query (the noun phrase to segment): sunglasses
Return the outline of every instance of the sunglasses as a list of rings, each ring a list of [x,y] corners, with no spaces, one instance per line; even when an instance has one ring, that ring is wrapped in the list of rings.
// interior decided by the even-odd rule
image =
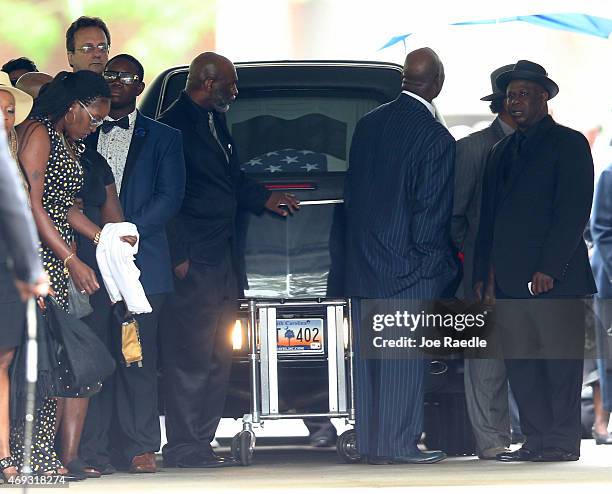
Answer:
[[[125,72],[111,71],[107,70],[103,72],[103,76],[107,83],[110,83],[117,80],[126,85],[131,85],[141,80],[138,75],[129,72]]]
[[[108,53],[109,49],[109,45],[106,43],[100,43],[96,45],[90,44],[86,44],[74,50],[79,51],[86,54],[88,53],[92,53],[96,49],[100,51]]]
[[[90,118],[90,126],[91,126],[97,129],[101,124],[102,126],[103,120],[101,119],[96,119],[90,112],[84,104],[79,100],[77,100],[81,107],[86,111]]]

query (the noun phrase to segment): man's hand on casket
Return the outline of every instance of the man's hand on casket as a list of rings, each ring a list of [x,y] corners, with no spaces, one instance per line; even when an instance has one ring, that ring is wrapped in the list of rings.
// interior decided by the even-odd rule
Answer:
[[[266,202],[265,204],[265,208],[281,216],[288,216],[288,211],[292,214],[300,208],[299,202],[293,194],[280,192],[273,192]],[[286,209],[281,207],[286,205]]]

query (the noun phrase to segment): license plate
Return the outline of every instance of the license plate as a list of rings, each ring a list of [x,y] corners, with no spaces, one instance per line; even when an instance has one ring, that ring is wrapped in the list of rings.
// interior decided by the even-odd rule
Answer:
[[[277,319],[277,349],[279,353],[324,353],[323,341],[324,339],[323,332],[323,319]]]

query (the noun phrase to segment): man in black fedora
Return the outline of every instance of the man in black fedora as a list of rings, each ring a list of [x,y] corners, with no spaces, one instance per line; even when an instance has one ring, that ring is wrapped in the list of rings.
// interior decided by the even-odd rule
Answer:
[[[495,300],[496,327],[501,338],[508,377],[518,404],[522,430],[526,440],[521,449],[511,453],[500,453],[496,459],[503,461],[570,461],[579,459],[581,434],[580,401],[584,338],[584,299],[596,291],[582,234],[589,217],[593,191],[593,164],[587,139],[578,132],[558,124],[548,115],[547,101],[557,95],[559,88],[540,65],[521,59],[512,69],[497,76],[496,85],[505,92],[508,111],[517,125],[517,130],[497,144],[490,153],[485,170],[480,223],[476,246],[474,273],[474,291],[480,299],[487,293]]]
[[[480,100],[490,102],[490,110],[496,117],[489,127],[473,133],[461,139],[457,143],[455,166],[455,182],[452,224],[452,239],[457,250],[463,253],[463,279],[457,293],[458,298],[470,299],[472,295],[472,276],[475,244],[480,213],[482,179],[489,151],[500,140],[513,133],[516,126],[505,105],[505,93],[499,90],[495,83],[497,76],[514,68],[512,64],[499,67],[491,73],[491,93]],[[506,452],[511,440],[510,431],[507,376],[503,359],[475,358],[465,358],[465,391],[467,408],[476,441],[477,453],[481,459],[495,459],[497,454]]]

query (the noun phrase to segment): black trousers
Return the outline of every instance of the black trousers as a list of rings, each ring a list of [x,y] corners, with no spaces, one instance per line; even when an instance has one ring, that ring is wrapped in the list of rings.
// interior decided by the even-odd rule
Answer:
[[[148,452],[156,452],[160,449],[161,433],[159,423],[157,382],[158,354],[158,324],[162,306],[166,298],[166,294],[146,295],[154,311],[149,314],[140,314],[135,316],[139,326],[139,332],[143,355],[143,368],[133,364],[129,368],[125,366],[121,351],[121,329],[119,320],[115,316],[107,294],[100,279],[101,289],[89,298],[95,312],[83,319],[107,345],[117,364],[117,371],[105,381],[101,391],[91,399],[80,445],[80,455],[87,463],[103,466],[111,461],[122,466],[135,456]]]
[[[584,361],[581,357],[584,347],[585,307],[583,299],[559,299],[550,301],[533,299],[510,299],[497,288],[496,318],[502,340],[508,379],[518,407],[522,432],[526,438],[525,447],[536,452],[546,448],[559,448],[569,452],[580,453],[581,426],[581,396],[583,365]]]
[[[511,359],[506,361],[507,375],[518,406],[522,433],[526,436],[525,447],[536,452],[548,448],[560,448],[566,451],[580,453],[581,425],[581,393],[583,360],[565,359],[561,360],[545,359]]]
[[[160,317],[167,294],[146,295],[153,310],[147,314],[141,314],[134,316],[139,326],[139,333],[143,357],[142,368],[135,364],[127,367],[124,363],[121,351],[121,331],[118,323],[114,323],[113,336],[113,344],[117,366],[114,386],[115,396],[114,411],[116,419],[116,426],[111,434],[112,447],[119,451],[128,462],[136,455],[159,451],[161,443],[161,435],[158,406],[158,330]]]
[[[231,333],[236,317],[237,281],[228,248],[228,254],[219,265],[212,266],[192,261],[186,277],[182,280],[176,280],[175,289],[164,309],[162,317],[162,347],[163,369],[162,385],[165,407],[166,429],[168,442],[163,450],[164,458],[170,461],[177,461],[195,454],[207,456],[211,454],[211,444],[223,411],[231,366],[232,350]]]
[[[325,417],[315,417],[311,418],[306,418],[303,420],[304,424],[307,428],[310,436],[318,437],[323,436],[332,438],[336,436],[336,431],[335,427],[329,418]]]

